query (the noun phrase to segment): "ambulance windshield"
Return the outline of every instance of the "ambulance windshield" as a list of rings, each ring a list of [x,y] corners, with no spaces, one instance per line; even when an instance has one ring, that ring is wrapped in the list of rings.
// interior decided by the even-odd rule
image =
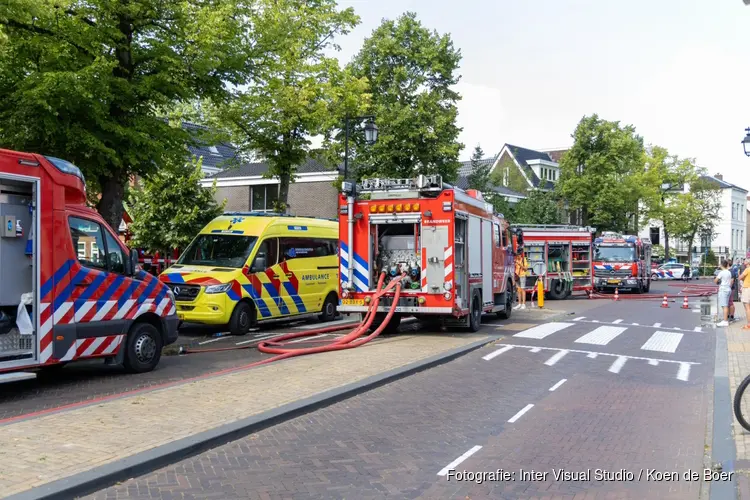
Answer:
[[[254,236],[249,236],[218,234],[200,234],[189,246],[179,260],[177,264],[238,268],[242,268],[250,255],[258,238]]]
[[[595,252],[594,261],[609,262],[633,262],[636,258],[635,248],[631,246],[598,246]]]

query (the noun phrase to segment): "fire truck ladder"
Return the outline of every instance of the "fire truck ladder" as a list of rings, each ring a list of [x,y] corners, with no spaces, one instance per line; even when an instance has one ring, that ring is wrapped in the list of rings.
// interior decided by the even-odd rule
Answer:
[[[357,187],[357,193],[412,193],[440,192],[446,188],[452,188],[453,186],[443,183],[441,175],[419,175],[415,178],[377,178],[363,179]]]
[[[569,231],[588,232],[595,233],[597,228],[586,226],[585,227],[572,225],[551,225],[529,224],[511,224],[511,228],[515,228],[523,230],[554,231]]]

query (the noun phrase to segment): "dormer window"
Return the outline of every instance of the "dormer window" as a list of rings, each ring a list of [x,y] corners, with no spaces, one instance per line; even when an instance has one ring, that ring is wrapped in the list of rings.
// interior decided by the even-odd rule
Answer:
[[[216,146],[209,146],[208,149],[210,153],[214,156],[221,156]]]

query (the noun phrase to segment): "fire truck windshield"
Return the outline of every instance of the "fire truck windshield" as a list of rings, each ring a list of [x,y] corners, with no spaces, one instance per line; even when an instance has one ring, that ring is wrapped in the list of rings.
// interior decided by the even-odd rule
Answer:
[[[635,248],[631,246],[600,246],[596,248],[594,259],[595,261],[608,262],[631,262],[636,260],[636,255]]]
[[[257,236],[243,236],[212,234],[200,234],[189,246],[177,262],[178,264],[235,268],[243,268],[257,240]]]

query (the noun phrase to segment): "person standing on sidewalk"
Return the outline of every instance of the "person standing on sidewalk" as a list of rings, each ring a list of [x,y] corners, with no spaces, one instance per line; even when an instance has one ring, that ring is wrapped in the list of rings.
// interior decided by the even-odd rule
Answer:
[[[513,309],[526,309],[526,280],[528,264],[525,254],[523,246],[518,246],[515,262],[515,272],[517,287],[517,291],[519,302]]]
[[[723,260],[721,263],[721,270],[713,281],[719,285],[718,294],[718,305],[722,308],[723,316],[723,320],[719,322],[715,326],[724,327],[729,325],[729,305],[731,300],[732,284],[732,275],[728,268],[729,264],[727,260]]]
[[[730,259],[729,262],[729,269],[732,276],[732,290],[730,295],[729,308],[729,316],[728,320],[731,322],[735,321],[735,309],[734,302],[739,300],[739,294],[738,290],[739,286],[739,263]]]
[[[750,330],[750,259],[745,259],[744,264],[744,268],[739,277],[742,286],[741,295],[741,301],[745,310],[747,324],[742,327],[743,330]]]

